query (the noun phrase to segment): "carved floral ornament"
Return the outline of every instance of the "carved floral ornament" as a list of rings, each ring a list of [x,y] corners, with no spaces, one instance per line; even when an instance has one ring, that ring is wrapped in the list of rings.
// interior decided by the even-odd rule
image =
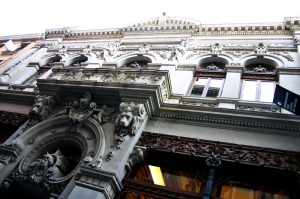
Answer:
[[[139,73],[127,73],[124,71],[105,73],[92,73],[81,69],[79,70],[71,70],[60,72],[51,73],[47,79],[50,80],[55,80],[76,81],[86,81],[91,80],[89,81],[103,82],[124,83],[131,83],[152,84],[161,84],[164,78],[163,76],[153,75],[143,75]]]
[[[298,172],[300,171],[300,153],[296,152],[287,151],[271,149],[261,149],[263,148],[249,146],[232,144],[217,142],[200,140],[188,138],[171,136],[147,132],[143,132],[142,135],[137,143],[137,146],[145,147],[151,150],[163,151],[168,152],[203,157],[209,157],[214,156],[225,161],[236,162],[244,164],[248,164],[260,166],[270,167],[280,169],[285,169]]]

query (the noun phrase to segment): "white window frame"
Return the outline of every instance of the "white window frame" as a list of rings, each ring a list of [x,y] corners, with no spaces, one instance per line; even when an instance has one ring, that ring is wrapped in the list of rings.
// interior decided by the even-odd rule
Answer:
[[[257,80],[245,79],[243,80],[242,81],[242,85],[240,95],[240,100],[249,101],[267,102],[273,102],[271,101],[261,101],[261,88],[262,82],[268,82],[273,83],[273,93],[274,95],[276,84],[278,82],[274,81],[262,80]],[[248,81],[256,82],[256,87],[255,100],[247,100],[243,99],[245,90],[245,82]]]

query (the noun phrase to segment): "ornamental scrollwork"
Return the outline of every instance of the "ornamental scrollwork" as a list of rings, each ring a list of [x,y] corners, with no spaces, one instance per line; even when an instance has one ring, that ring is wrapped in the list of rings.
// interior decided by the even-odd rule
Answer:
[[[143,132],[142,135],[137,143],[137,146],[142,146],[152,150],[165,151],[169,151],[175,153],[197,156],[202,157],[209,157],[214,156],[225,161],[233,161],[245,164],[249,164],[276,168],[285,169],[300,172],[300,154],[296,152],[287,151],[271,149],[263,149],[258,147],[239,145],[209,141],[199,140],[188,138],[171,136],[151,133],[147,132]]]
[[[70,126],[68,130],[72,132],[78,132],[82,126],[85,121],[90,117],[96,120],[99,124],[103,124],[106,120],[106,110],[107,106],[103,104],[102,108],[97,108],[97,104],[96,103],[91,101],[92,100],[92,96],[90,92],[86,92],[83,98],[82,97],[78,103],[78,101],[70,102],[69,103],[64,110],[52,115],[54,117],[61,115],[68,115],[70,122]]]
[[[281,56],[285,58],[290,62],[294,62],[294,58],[290,55],[288,54],[290,53],[284,52],[272,52],[271,54],[277,55]]]

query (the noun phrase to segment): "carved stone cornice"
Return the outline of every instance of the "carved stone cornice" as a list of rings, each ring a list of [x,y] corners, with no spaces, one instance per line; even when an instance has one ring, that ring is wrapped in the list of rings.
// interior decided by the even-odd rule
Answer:
[[[281,67],[279,68],[277,68],[277,69],[279,76],[282,75],[300,75],[300,67],[284,67],[286,68]]]
[[[105,104],[115,106],[119,105],[121,99],[123,100],[136,102],[145,104],[147,111],[150,115],[154,114],[162,104],[166,101],[172,92],[171,91],[170,80],[168,71],[150,70],[138,70],[102,69],[87,68],[83,69],[53,69],[53,74],[47,79],[38,79],[37,82],[40,94],[51,92],[53,95],[57,95],[57,91],[61,89],[61,92],[68,93],[68,98],[71,96],[77,96],[79,92],[76,86],[84,86],[86,90],[91,91],[100,104]],[[107,96],[104,99],[103,96]]]
[[[219,142],[209,141],[190,138],[165,135],[147,132],[143,132],[140,138],[137,143],[137,146],[145,147],[149,150],[153,150],[157,151],[168,152],[186,155],[206,158],[211,156],[213,154],[223,161],[236,162],[243,164],[248,164],[252,165],[268,167],[272,168],[289,170],[299,172],[300,170],[300,153],[298,152],[280,150],[250,146],[245,145],[241,145]]]
[[[157,117],[164,118],[178,122],[188,123],[207,126],[229,129],[233,128],[239,130],[245,131],[249,131],[261,133],[267,133],[283,135],[295,136],[300,137],[300,123],[298,117],[299,116],[267,112],[261,111],[262,112],[246,110],[231,109],[213,108],[210,104],[206,102],[207,106],[197,106],[197,104],[193,103],[193,100],[187,100],[185,97],[185,104],[181,104],[180,106],[171,104],[164,104],[164,106],[160,107]],[[199,100],[198,103],[202,103]]]
[[[23,124],[29,117],[28,115],[17,113],[8,112],[4,111],[0,111],[0,123],[10,124],[15,126],[19,126]]]

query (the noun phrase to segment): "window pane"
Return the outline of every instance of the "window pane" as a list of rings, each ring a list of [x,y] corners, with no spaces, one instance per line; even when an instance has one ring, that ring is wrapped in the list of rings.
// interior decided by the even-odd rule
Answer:
[[[191,93],[190,96],[199,97],[201,97],[203,93],[204,89],[204,87],[197,86],[193,86],[195,87],[193,88]]]
[[[205,86],[207,82],[208,79],[205,78],[205,79],[198,78],[195,82],[194,86],[191,92],[190,96],[197,97],[201,97],[205,88]]]
[[[210,84],[210,85],[207,92],[206,97],[215,97],[219,96],[219,91],[222,85],[223,80],[219,79],[211,79]]]
[[[223,199],[255,199],[259,198],[259,199],[263,198],[274,199],[289,199],[289,197],[285,195],[283,194],[285,193],[279,194],[271,193],[262,191],[258,191],[258,190],[240,187],[234,186],[222,186],[221,195],[219,196]]]
[[[137,173],[132,177],[136,180],[152,184],[169,187],[170,188],[182,190],[192,192],[199,193],[200,191],[202,182],[198,179],[196,174],[192,171],[188,171],[179,169],[160,167],[151,165],[144,164],[138,169]]]
[[[274,91],[274,82],[261,82],[261,86],[260,101],[268,102],[272,102],[273,101]]]
[[[204,79],[198,78],[198,80],[196,80],[195,85],[199,85],[204,86],[206,85],[207,79]]]
[[[256,99],[256,81],[244,81],[243,89],[242,94],[242,95],[241,99],[244,100],[255,101]]]
[[[219,92],[219,88],[209,88],[207,92],[206,98],[207,97],[217,97]]]
[[[210,83],[210,87],[216,88],[220,88],[222,85],[222,81],[224,80],[218,79],[212,79]]]

